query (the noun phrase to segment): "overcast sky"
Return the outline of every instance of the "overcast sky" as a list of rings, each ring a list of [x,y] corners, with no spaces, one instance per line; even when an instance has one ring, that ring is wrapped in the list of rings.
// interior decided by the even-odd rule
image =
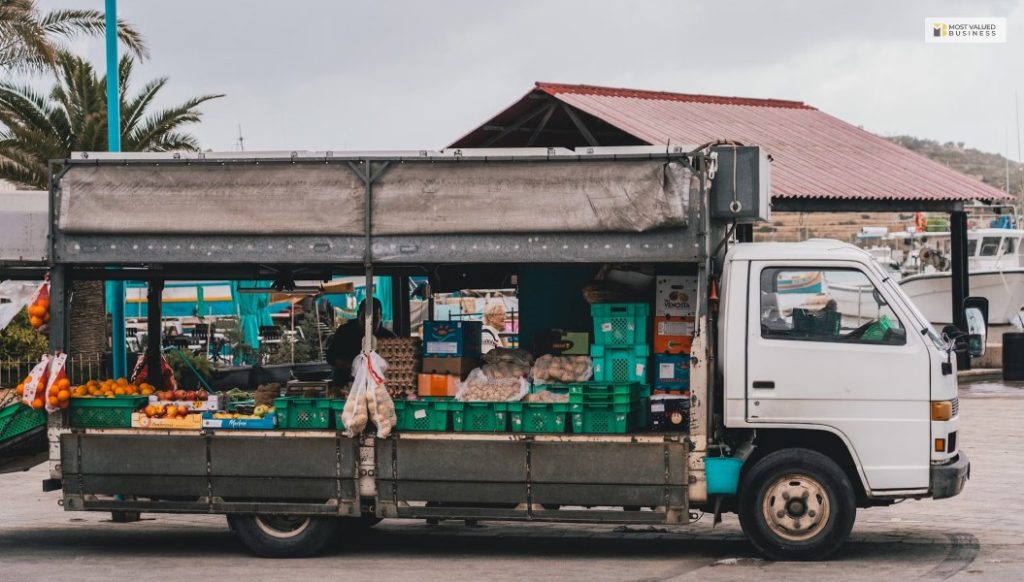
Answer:
[[[203,93],[227,93],[227,97],[203,106],[204,122],[192,128],[205,149],[235,149],[240,124],[247,149],[378,149],[443,147],[522,96],[537,81],[581,83],[684,92],[799,100],[881,135],[911,134],[1003,153],[1009,137],[1011,158],[1018,158],[1014,93],[1024,94],[1024,1],[877,1],[843,2],[782,1],[561,1],[557,0],[358,2],[319,0],[177,0],[170,2],[119,0],[119,12],[148,38],[153,58],[137,69],[141,80],[169,75],[164,105]],[[1009,27],[1007,44],[925,44],[923,19],[933,16],[1006,16]],[[40,0],[41,7],[103,7],[103,0]],[[74,44],[102,66],[102,42],[95,39]]]

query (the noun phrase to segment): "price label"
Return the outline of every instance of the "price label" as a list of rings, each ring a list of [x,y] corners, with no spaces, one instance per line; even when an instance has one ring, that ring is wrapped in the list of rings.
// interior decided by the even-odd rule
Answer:
[[[414,412],[414,418],[418,419],[422,419],[426,417],[427,415],[427,410],[423,409],[421,409]]]

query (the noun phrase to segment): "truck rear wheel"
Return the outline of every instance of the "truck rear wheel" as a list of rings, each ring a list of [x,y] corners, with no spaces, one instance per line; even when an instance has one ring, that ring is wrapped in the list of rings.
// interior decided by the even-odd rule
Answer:
[[[819,560],[827,557],[845,542],[852,528],[856,513],[855,493],[848,477],[836,463],[821,453],[807,449],[788,449],[774,452],[757,461],[744,477],[739,496],[739,519],[744,533],[758,551],[773,560]]]
[[[319,517],[261,514],[234,514],[227,516],[229,525],[249,550],[260,557],[277,558],[298,558],[310,556],[322,550],[331,540],[338,526],[336,519]]]

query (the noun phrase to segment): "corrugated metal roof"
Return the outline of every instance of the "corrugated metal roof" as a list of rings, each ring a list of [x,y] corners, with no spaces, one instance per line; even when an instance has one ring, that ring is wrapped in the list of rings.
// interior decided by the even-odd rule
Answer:
[[[774,159],[772,169],[773,197],[793,199],[807,198],[857,200],[912,200],[933,201],[1002,200],[1011,198],[1001,191],[800,102],[779,100],[682,94],[580,85],[537,83],[535,90],[489,122],[494,123],[510,113],[521,114],[527,101],[539,93],[548,95],[650,144],[680,143],[689,144],[726,140],[764,147]],[[479,127],[454,145],[462,147],[476,145],[468,142],[481,134]]]

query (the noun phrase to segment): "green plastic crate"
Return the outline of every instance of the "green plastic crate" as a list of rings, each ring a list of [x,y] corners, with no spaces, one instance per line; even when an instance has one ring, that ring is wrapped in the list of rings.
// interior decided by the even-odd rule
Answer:
[[[595,343],[599,345],[614,346],[629,346],[647,343],[648,337],[649,304],[644,303],[607,303],[591,305],[591,313],[593,321]]]
[[[312,398],[284,397],[274,399],[274,404],[278,422],[278,428],[290,430],[302,430],[327,429],[331,428],[332,418],[331,400],[324,398]]]
[[[639,426],[640,414],[639,403],[630,404],[586,403],[580,412],[571,412],[573,432],[587,434],[622,434],[627,433]]]
[[[8,440],[41,426],[46,426],[46,413],[43,409],[36,410],[19,402],[16,402],[0,410],[0,441]]]
[[[425,398],[417,400],[394,400],[398,422],[396,428],[400,430],[415,431],[430,431],[443,432],[448,429],[449,411],[449,406],[453,401],[446,399]]]
[[[621,347],[614,347],[596,344],[591,346],[591,355],[593,362],[593,381],[600,383],[646,383],[650,346],[645,344]]]
[[[69,408],[70,426],[78,428],[131,428],[131,414],[144,407],[149,401],[148,396],[121,396],[112,398],[71,398]]]
[[[343,431],[345,427],[342,415],[346,401],[345,399],[335,399],[330,401],[331,414],[335,429],[338,431]]]
[[[562,403],[544,403],[510,402],[507,404],[512,432],[535,433],[562,433],[567,431],[567,420],[568,404]]]
[[[451,402],[453,427],[456,432],[506,432],[508,428],[508,402],[459,402]]]
[[[530,386],[529,393],[534,394],[539,392],[546,391],[557,394],[565,394],[569,393],[570,387],[572,385],[566,384],[536,384]]]
[[[642,385],[637,383],[600,383],[593,382],[587,383],[574,384],[570,386],[569,395],[570,412],[578,412],[582,411],[584,404],[591,403],[618,404],[633,404],[638,402],[642,395]]]

